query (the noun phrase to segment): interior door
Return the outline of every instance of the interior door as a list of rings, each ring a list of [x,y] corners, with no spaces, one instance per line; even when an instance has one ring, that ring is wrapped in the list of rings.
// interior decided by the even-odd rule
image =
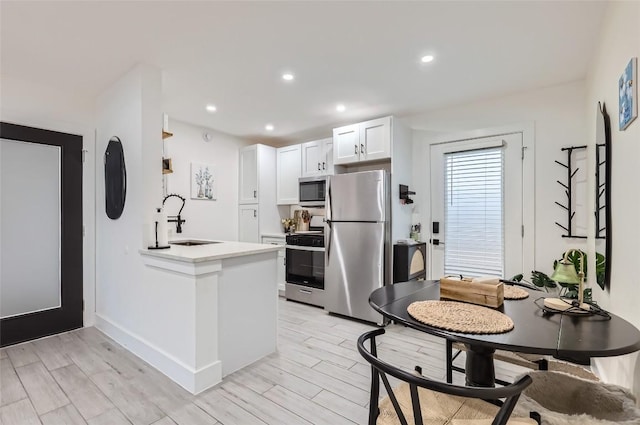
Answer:
[[[523,224],[522,133],[516,133],[507,135],[431,145],[431,221],[438,223],[438,233],[434,232],[436,226],[430,225],[431,237],[430,268],[431,278],[437,279],[447,274],[478,275],[497,274],[496,267],[487,267],[490,272],[483,273],[484,268],[482,254],[484,249],[493,256],[497,247],[501,252],[501,277],[509,278],[523,271]],[[485,177],[481,172],[483,152],[490,152],[501,151],[501,189],[497,199],[495,187],[496,181],[490,181],[489,174],[495,172],[495,161]],[[476,221],[472,211],[478,207],[478,221],[483,215],[485,222]],[[449,175],[456,166],[458,170],[455,176]],[[492,213],[487,212],[499,206],[500,210]],[[497,159],[486,156],[487,163]],[[473,187],[479,191],[466,190]],[[459,158],[452,163],[454,156]],[[474,162],[473,166],[467,165]]]
[[[0,124],[0,345],[4,346],[74,329],[83,326],[82,247],[82,137],[78,136],[4,123]]]

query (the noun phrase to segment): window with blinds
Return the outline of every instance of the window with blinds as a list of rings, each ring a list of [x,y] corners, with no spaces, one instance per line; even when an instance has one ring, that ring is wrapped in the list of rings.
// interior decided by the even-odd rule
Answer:
[[[504,178],[504,156],[502,147],[457,152],[445,154],[445,242],[444,251],[445,275],[479,276],[488,275],[503,276],[504,268],[504,210],[503,206]]]

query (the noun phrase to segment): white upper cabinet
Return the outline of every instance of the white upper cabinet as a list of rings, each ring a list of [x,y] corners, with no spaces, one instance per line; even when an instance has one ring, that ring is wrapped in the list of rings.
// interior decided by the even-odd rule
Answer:
[[[333,156],[335,165],[352,163],[359,161],[360,130],[358,124],[355,124],[333,129]]]
[[[360,162],[387,159],[391,158],[391,116],[342,127],[334,129],[333,145],[333,154],[334,164],[348,164]]]
[[[309,177],[322,174],[322,142],[318,140],[319,141],[312,141],[301,144],[302,148],[302,177]]]
[[[360,130],[360,160],[371,160],[386,159],[391,157],[391,116],[365,122],[359,124]]]
[[[302,150],[302,177],[310,177],[322,175],[333,174],[333,151],[332,153],[333,142],[333,138],[326,139],[308,142],[301,144]]]
[[[280,205],[290,205],[299,203],[299,187],[298,180],[301,175],[302,163],[301,154],[302,146],[298,144],[277,149],[277,204]]]
[[[326,175],[333,175],[334,173],[333,145],[333,138],[329,138],[324,140],[323,147],[323,155],[324,161],[322,165],[324,171]]]
[[[239,204],[249,204],[258,202],[258,165],[257,144],[249,147],[245,148],[240,151],[240,161],[239,166],[240,182]]]

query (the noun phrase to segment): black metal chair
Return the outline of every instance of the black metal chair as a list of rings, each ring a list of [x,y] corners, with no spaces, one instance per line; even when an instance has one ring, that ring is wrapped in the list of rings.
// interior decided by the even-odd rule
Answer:
[[[525,376],[513,384],[496,388],[483,388],[458,386],[429,379],[421,375],[421,369],[416,367],[417,374],[400,369],[378,358],[375,338],[385,333],[385,329],[376,329],[359,336],[357,344],[358,350],[363,357],[372,367],[372,376],[368,425],[389,425],[394,424],[409,425],[408,418],[413,420],[414,425],[423,425],[425,420],[430,424],[448,424],[456,420],[464,421],[466,425],[480,424],[503,425],[532,425],[539,424],[538,419],[522,418],[509,419],[521,393],[532,381],[529,376]],[[391,388],[387,374],[404,382],[394,389]],[[388,396],[379,402],[380,380],[382,380]],[[365,348],[366,341],[370,341],[370,351]]]

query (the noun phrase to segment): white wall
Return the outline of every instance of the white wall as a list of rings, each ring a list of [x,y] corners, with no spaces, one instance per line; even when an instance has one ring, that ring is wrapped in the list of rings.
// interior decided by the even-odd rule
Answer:
[[[90,99],[50,87],[40,85],[17,78],[0,75],[0,121],[9,122],[21,125],[81,135],[83,139],[83,147],[86,151],[83,169],[83,219],[85,227],[85,236],[83,242],[83,295],[85,303],[84,326],[91,326],[94,322],[95,300],[95,158],[96,155],[94,131],[95,125],[94,104]]]
[[[566,239],[561,237],[562,231],[554,222],[566,222],[566,213],[553,202],[566,200],[562,187],[555,180],[566,181],[566,171],[553,160],[567,160],[560,147],[586,144],[585,118],[584,113],[585,92],[584,81],[565,84],[450,108],[410,116],[403,119],[414,129],[413,164],[413,180],[416,192],[414,208],[414,221],[419,220],[423,226],[423,239],[428,240],[430,231],[429,176],[429,144],[446,134],[464,132],[482,129],[534,123],[535,133],[535,242],[534,268],[551,274],[553,261],[568,247],[586,248],[586,241],[578,239]],[[531,270],[523,270],[524,276],[529,276]],[[530,202],[525,208],[531,208]]]
[[[238,209],[239,149],[254,143],[213,130],[170,119],[170,131],[175,135],[165,140],[165,156],[172,159],[173,173],[167,175],[167,193],[177,193],[187,199],[182,215],[186,221],[181,235],[175,233],[175,223],[168,223],[172,238],[200,238],[236,241],[238,237]],[[217,197],[215,201],[191,199],[190,188],[190,166],[192,161],[213,165],[217,187]],[[179,209],[180,201],[171,197],[167,202],[165,212],[170,215],[176,214]],[[211,135],[211,140],[207,142],[202,138],[205,131]]]
[[[583,107],[587,118],[588,140],[595,141],[595,114],[597,102],[604,101],[611,119],[612,141],[611,205],[613,226],[609,234],[612,240],[611,284],[609,292],[601,291],[599,287],[594,287],[594,296],[604,307],[640,328],[640,312],[638,308],[638,292],[637,269],[640,258],[640,227],[637,222],[640,209],[640,199],[638,195],[637,174],[640,156],[640,119],[636,119],[625,131],[618,131],[618,79],[631,57],[640,57],[640,2],[609,2],[600,35],[586,84],[587,96]],[[603,359],[596,362],[598,369],[607,381],[613,382],[632,388],[636,396],[640,395],[640,361],[636,354],[619,359]]]
[[[127,196],[122,216],[114,221],[106,216],[104,205],[104,166],[102,160],[97,163],[96,178],[96,316],[136,335],[152,335],[156,325],[157,316],[166,312],[159,312],[147,303],[149,287],[143,276],[144,267],[138,250],[149,243],[150,224],[153,207],[161,201],[162,118],[160,105],[161,83],[159,69],[139,65],[117,81],[99,97],[97,104],[97,151],[103,153],[111,136],[119,137],[123,145],[127,174]],[[160,347],[169,341],[149,341]]]

